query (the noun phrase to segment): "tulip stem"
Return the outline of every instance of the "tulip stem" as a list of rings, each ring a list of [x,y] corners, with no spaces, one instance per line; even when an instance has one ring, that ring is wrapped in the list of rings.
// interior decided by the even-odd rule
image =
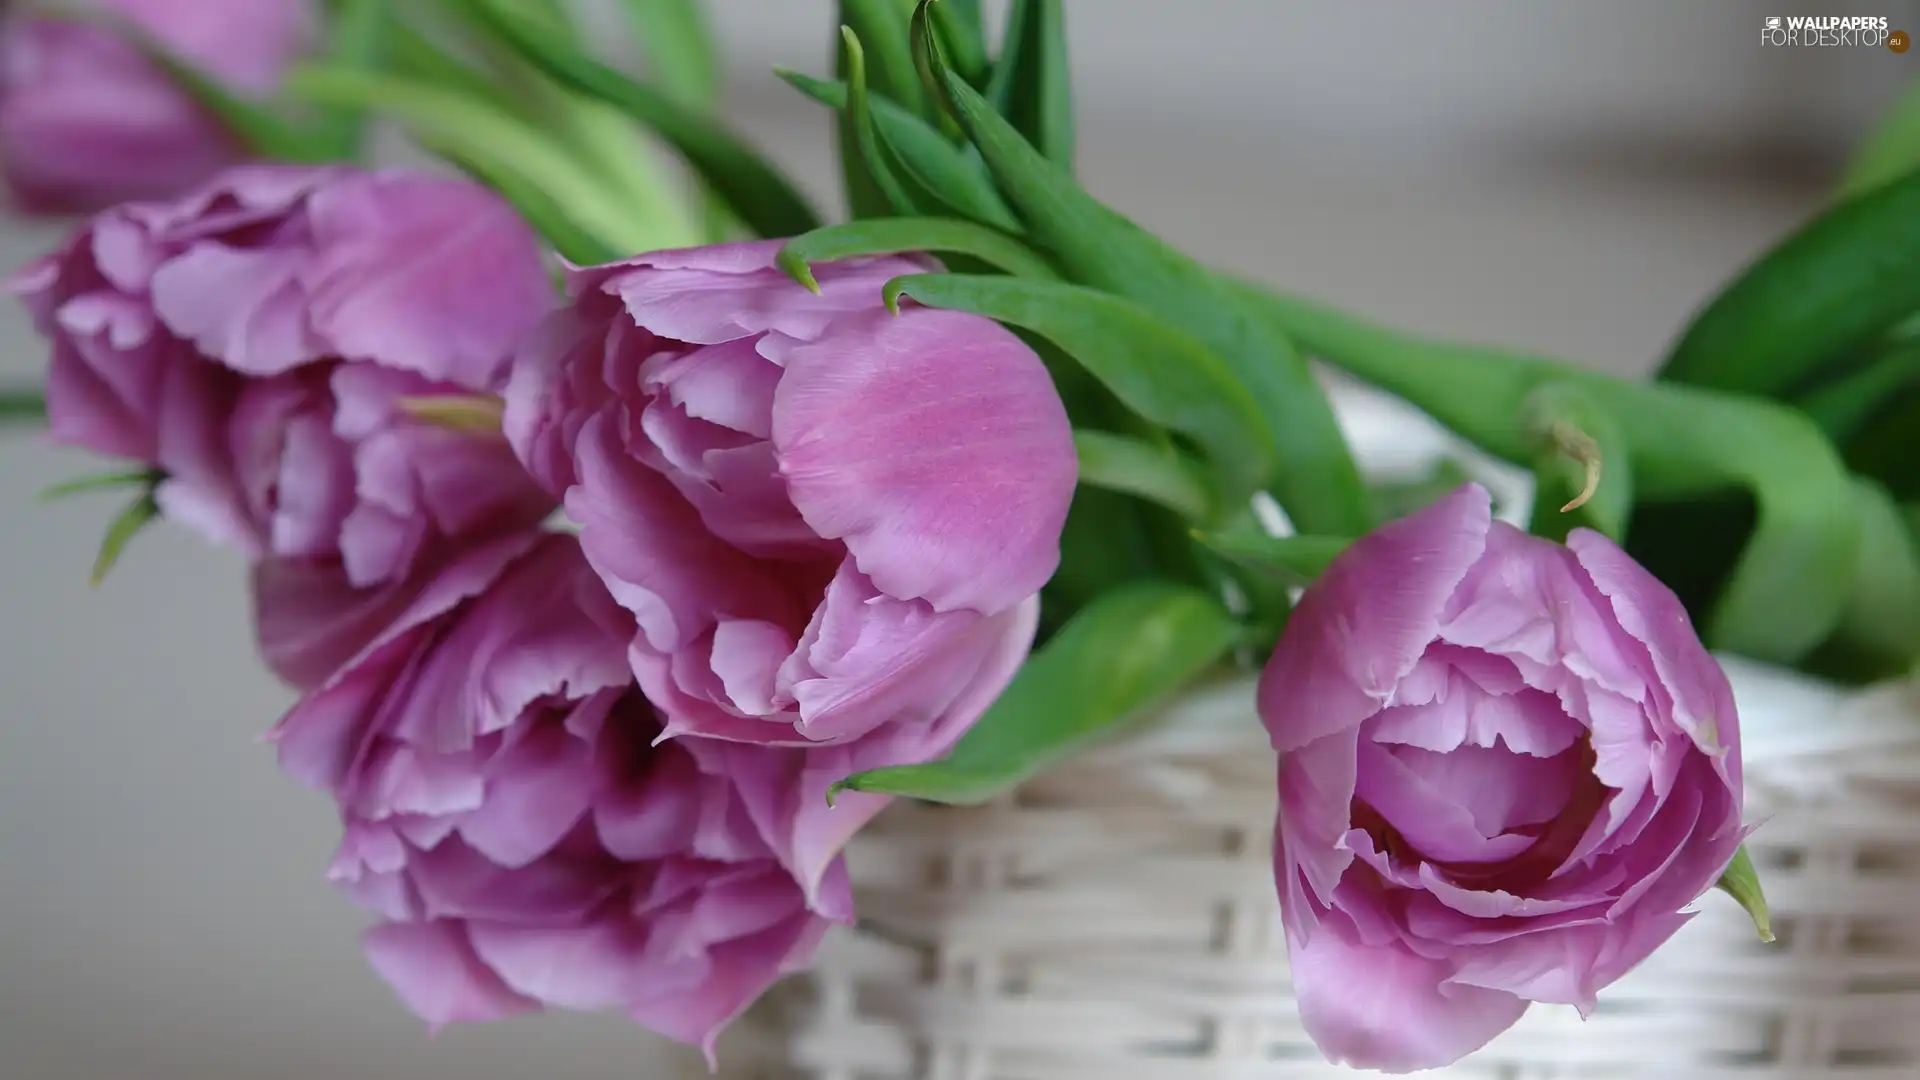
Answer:
[[[1530,394],[1557,383],[1575,387],[1618,426],[1621,452],[1610,453],[1610,481],[1596,492],[1596,503],[1609,500],[1622,463],[1630,467],[1636,492],[1651,500],[1684,500],[1749,491],[1757,508],[1757,521],[1723,586],[1696,611],[1710,646],[1774,663],[1798,664],[1839,628],[1857,580],[1862,526],[1850,475],[1836,450],[1805,413],[1777,403],[1719,391],[1614,378],[1549,359],[1496,349],[1419,340],[1317,303],[1244,285],[1242,290],[1274,324],[1312,354],[1403,398],[1488,452],[1521,466],[1534,465],[1539,439],[1528,423]],[[1604,433],[1581,424],[1586,431],[1606,444]],[[1618,502],[1623,511],[1632,501],[1623,493]]]

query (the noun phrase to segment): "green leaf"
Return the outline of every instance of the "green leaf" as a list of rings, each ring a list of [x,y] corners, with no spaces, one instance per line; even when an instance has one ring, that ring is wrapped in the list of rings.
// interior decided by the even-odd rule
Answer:
[[[156,470],[148,469],[121,470],[83,476],[49,486],[40,493],[41,501],[53,501],[75,495],[132,486],[139,486],[150,490],[163,479],[163,474]]]
[[[987,99],[1042,156],[1070,170],[1074,161],[1075,136],[1062,0],[1013,0],[1003,34],[1001,53],[995,62],[986,92]],[[945,6],[944,2],[930,5],[935,11]]]
[[[0,389],[0,425],[5,425],[44,420],[46,416],[46,400],[44,392],[39,390],[20,390]]]
[[[151,488],[136,497],[110,524],[104,537],[92,569],[90,581],[96,587],[100,585],[117,562],[132,539],[141,529],[159,516],[159,508]]]
[[[1871,190],[1920,168],[1920,82],[1916,82],[1877,123],[1853,154],[1838,191],[1840,198],[1849,198]]]
[[[1662,380],[1776,397],[1796,391],[1820,376],[1822,371],[1920,308],[1920,174],[1913,174],[1833,206],[1763,254],[1702,309],[1674,347],[1659,376]]]
[[[509,175],[545,192],[556,205],[565,207],[570,218],[604,245],[627,254],[648,248],[648,223],[633,218],[620,191],[576,160],[566,147],[538,128],[455,90],[394,76],[304,67],[289,74],[289,91],[314,102],[351,103],[378,109],[402,122],[423,140],[443,149],[481,174],[495,179]]]
[[[774,167],[727,130],[719,119],[683,104],[582,53],[538,19],[527,16],[509,0],[472,0],[476,15],[525,58],[571,89],[616,106],[673,146],[740,221],[760,236],[791,236],[819,226],[818,217],[798,190]]]
[[[393,18],[388,21],[386,46],[393,70],[415,84],[431,84],[481,101],[495,112],[524,119],[529,115],[525,103],[499,84],[495,76],[448,52],[435,38],[443,35],[424,33],[408,19]],[[425,10],[416,7],[408,12],[417,17]]]
[[[1908,674],[1920,656],[1920,550],[1900,508],[1879,483],[1856,477],[1853,489],[1861,520],[1859,571],[1839,630],[1822,648],[1809,669],[1826,678],[1855,683],[1875,682]]]
[[[389,0],[337,0],[328,20],[328,38],[325,54],[328,66],[335,69],[375,72],[383,68],[393,20],[389,18]],[[322,110],[314,135],[332,158],[350,161],[359,159],[362,153],[368,110],[355,106],[337,106]]]
[[[1257,407],[1216,356],[1203,345],[1122,298],[1061,282],[951,274],[927,274],[896,278],[882,292],[890,307],[903,294],[929,306],[973,312],[1033,332],[1060,348],[1139,416],[1186,437],[1204,449],[1224,483],[1223,503],[1250,495],[1271,470],[1263,451],[1272,441]]]
[[[1302,531],[1357,536],[1374,522],[1368,494],[1324,392],[1291,342],[1206,268],[1093,198],[1063,168],[1042,156],[965,81],[947,69],[934,49],[927,61],[945,87],[947,100],[1004,194],[1025,222],[1029,241],[1051,257],[1069,280],[1131,300],[1197,341],[1228,365],[1233,377],[1246,388],[1269,427],[1261,455],[1272,467],[1263,479]],[[924,1],[915,20],[925,21]]]
[[[979,0],[944,0],[931,8],[933,24],[940,42],[954,69],[976,87],[988,73],[989,64],[984,32],[984,23]]]
[[[1075,431],[1074,441],[1078,457],[1080,483],[1144,498],[1193,521],[1207,521],[1214,515],[1206,470],[1178,451],[1139,439],[1096,431]]]
[[[871,86],[875,94],[895,102],[914,115],[929,116],[930,112],[909,44],[909,26],[914,0],[838,0],[839,24],[852,29],[866,47],[871,65]]]
[[[1351,542],[1350,538],[1315,536],[1276,537],[1247,531],[1212,533],[1196,531],[1193,537],[1208,549],[1234,563],[1273,577],[1290,585],[1302,587],[1310,585]]]
[[[1025,228],[1006,205],[982,167],[924,121],[884,98],[869,100],[875,132],[900,169],[901,178],[955,215],[1017,235]],[[830,108],[845,112],[851,94],[845,82],[816,79],[787,69],[776,69],[776,74],[806,96]],[[884,210],[860,216],[882,216]]]
[[[1051,267],[1019,242],[993,230],[963,221],[941,218],[896,217],[829,225],[792,239],[781,250],[775,261],[785,272],[812,291],[819,291],[809,263],[867,256],[920,252],[959,254],[987,263],[1015,276],[1047,280],[1058,279]]]
[[[1434,462],[1424,474],[1413,478],[1375,481],[1370,487],[1375,504],[1384,520],[1392,520],[1412,513],[1431,504],[1474,478],[1473,474],[1455,458],[1447,457]],[[1495,514],[1501,510],[1496,499]]]
[[[1089,745],[1173,694],[1216,664],[1238,639],[1238,626],[1216,600],[1199,590],[1167,583],[1141,582],[1106,593],[1076,615],[1027,662],[1004,693],[945,759],[933,763],[877,769],[846,778],[832,789],[879,792],[950,804],[973,804],[987,800]]]
[[[1086,605],[1113,589],[1145,579],[1166,578],[1157,565],[1157,554],[1147,515],[1153,509],[1136,498],[1084,484],[1076,488],[1062,533],[1060,567],[1042,591],[1042,635],[1050,634]]]
[[[1717,886],[1731,895],[1750,916],[1761,941],[1770,943],[1775,940],[1769,912],[1757,871],[1744,844],[1737,849],[1732,862],[1717,882]]]
[[[1800,406],[1835,442],[1844,444],[1875,416],[1882,406],[1893,401],[1899,392],[1913,385],[1920,376],[1920,342],[1898,342],[1863,367],[1831,379],[1801,399]]]
[[[842,65],[847,77],[848,103],[843,120],[845,135],[853,141],[854,157],[845,167],[862,169],[866,180],[881,197],[881,203],[855,213],[858,218],[882,218],[890,214],[911,216],[921,212],[922,207],[900,176],[895,163],[883,147],[873,126],[867,90],[864,50],[857,33],[850,27],[842,26]],[[849,177],[849,191],[853,190],[853,178]]]
[[[701,0],[622,0],[621,6],[632,29],[634,40],[657,82],[665,92],[688,105],[703,107],[712,105],[719,92],[721,69],[719,51]]]
[[[491,189],[514,206],[524,220],[547,241],[560,256],[577,266],[593,266],[615,261],[633,253],[609,243],[575,221],[564,207],[543,188],[512,170],[470,160],[458,151],[438,144],[432,139],[421,139],[423,146]]]
[[[305,127],[269,107],[229,90],[220,80],[184,58],[143,29],[124,19],[108,19],[106,23],[124,36],[201,108],[217,120],[235,139],[260,158],[289,162],[320,163],[337,160],[337,147],[325,134]]]
[[[843,39],[848,28],[864,43],[872,42],[876,56],[870,89],[881,98],[897,103],[903,112],[917,119],[926,112],[925,101],[908,53],[904,0],[839,0],[837,6]],[[874,166],[873,135],[862,133],[857,113],[849,107],[836,118],[836,133],[843,180],[850,215],[857,220],[920,212],[909,203],[903,210],[898,186],[889,187],[889,180],[896,180],[891,169]],[[851,50],[839,48],[835,72],[848,83],[851,103],[859,99],[851,94],[856,58]]]
[[[1528,397],[1536,388],[1560,382],[1577,386],[1619,423],[1636,492],[1648,500],[1689,500],[1748,490],[1758,508],[1757,524],[1710,609],[1694,611],[1709,646],[1780,664],[1793,664],[1807,655],[1839,625],[1858,570],[1860,517],[1847,471],[1829,442],[1803,413],[1775,402],[1669,384],[1648,384],[1610,377],[1559,362],[1503,350],[1419,340],[1317,303],[1245,285],[1243,289],[1275,323],[1324,360],[1407,400],[1485,451],[1520,466],[1531,466],[1538,442],[1526,423]]]

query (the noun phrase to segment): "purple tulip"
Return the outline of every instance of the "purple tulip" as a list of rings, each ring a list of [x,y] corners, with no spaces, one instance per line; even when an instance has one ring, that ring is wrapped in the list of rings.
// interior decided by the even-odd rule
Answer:
[[[35,214],[92,213],[126,201],[177,197],[242,157],[239,144],[127,39],[106,26],[34,14],[32,4],[16,3],[0,25],[0,163],[17,208]],[[242,95],[264,96],[276,90],[282,74],[312,42],[313,18],[310,0],[92,0],[78,9],[122,18]]]
[[[416,420],[413,398],[465,399],[500,388],[513,348],[554,302],[537,239],[506,204],[480,186],[426,174],[242,165],[179,201],[128,204],[97,216],[63,248],[26,269],[14,282],[54,347],[47,387],[50,429],[57,441],[146,464],[166,474],[156,496],[167,515],[248,553],[339,560],[354,584],[369,585],[406,575],[415,560],[439,541],[499,527],[524,528],[549,513],[555,502],[527,477],[503,438]]]
[[[543,1008],[622,1011],[652,1030],[711,1050],[716,1033],[781,975],[807,962],[828,925],[851,920],[850,889],[837,848],[822,850],[810,829],[826,812],[822,785],[805,790],[814,771],[838,772],[845,761],[815,762],[812,751],[689,739],[660,741],[661,721],[636,686],[625,655],[635,624],[589,567],[574,537],[520,535],[472,545],[429,573],[385,591],[386,628],[330,679],[299,702],[273,732],[283,767],[293,778],[331,792],[340,805],[345,834],[328,876],[382,921],[364,939],[370,960],[408,1006],[432,1025],[488,1020]],[[327,638],[336,619],[358,617],[366,593],[336,587],[331,595],[310,563],[265,575],[263,635],[275,650]]]
[[[778,241],[660,252],[573,274],[574,305],[550,318],[518,358],[507,394],[506,430],[527,466],[563,499],[592,565],[639,624],[629,658],[644,690],[665,716],[666,733],[761,744],[852,745],[905,728],[960,733],[1004,686],[1033,635],[1036,592],[1058,565],[1059,537],[1077,473],[1067,416],[1039,357],[1013,334],[983,317],[910,306],[896,316],[880,302],[887,279],[929,269],[917,259],[869,258],[817,266],[817,295],[773,267]]]
[[[1729,685],[1672,592],[1600,534],[1577,529],[1564,547],[1491,520],[1489,493],[1473,484],[1354,543],[1304,595],[1259,685],[1259,708],[1280,758],[1276,871],[1302,1024],[1332,1060],[1399,1073],[1445,1065],[1482,1046],[1539,1001],[1593,1009],[1596,993],[1644,959],[1691,917],[1682,910],[1715,883],[1743,840],[1738,719]]]

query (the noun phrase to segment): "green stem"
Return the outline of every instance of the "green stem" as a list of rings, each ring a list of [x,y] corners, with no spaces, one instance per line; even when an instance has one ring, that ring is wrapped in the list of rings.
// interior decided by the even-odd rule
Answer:
[[[1648,498],[1680,498],[1747,489],[1758,506],[1758,522],[1722,591],[1702,620],[1709,645],[1787,665],[1801,660],[1838,626],[1854,586],[1862,527],[1849,475],[1833,447],[1803,413],[1772,402],[1676,385],[1627,382],[1551,360],[1499,350],[1425,341],[1391,331],[1319,304],[1246,286],[1244,290],[1273,322],[1309,352],[1419,406],[1444,425],[1498,457],[1522,466],[1531,465],[1537,443],[1526,426],[1528,395],[1549,382],[1575,385],[1618,422],[1636,487]]]

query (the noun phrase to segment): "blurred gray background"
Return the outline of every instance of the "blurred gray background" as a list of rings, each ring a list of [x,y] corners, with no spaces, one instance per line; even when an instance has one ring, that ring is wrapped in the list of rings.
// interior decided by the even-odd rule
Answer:
[[[1282,0],[1072,0],[1068,6],[1082,133],[1081,173],[1095,192],[1195,254],[1414,329],[1540,350],[1628,374],[1646,371],[1688,314],[1724,277],[1824,200],[1843,150],[1918,69],[1920,51],[1763,49],[1758,31],[1766,14],[1879,14],[1920,33],[1917,5],[1588,0],[1376,0],[1362,5]],[[654,1039],[613,1017],[556,1016],[446,1032],[431,1042],[357,956],[358,916],[320,880],[335,828],[326,803],[282,780],[258,737],[289,701],[254,661],[238,562],[164,527],[141,537],[104,589],[84,581],[112,500],[36,504],[38,490],[93,464],[12,434],[0,449],[0,954],[0,1078],[18,1079],[256,1080],[660,1078],[668,1068]],[[719,0],[713,5],[731,55],[733,119],[831,204],[835,194],[826,116],[767,74],[774,63],[822,72],[828,65],[832,5],[823,0]],[[32,377],[44,359],[16,305],[0,307],[0,375]],[[0,232],[0,259],[10,271],[58,235],[45,229]]]

